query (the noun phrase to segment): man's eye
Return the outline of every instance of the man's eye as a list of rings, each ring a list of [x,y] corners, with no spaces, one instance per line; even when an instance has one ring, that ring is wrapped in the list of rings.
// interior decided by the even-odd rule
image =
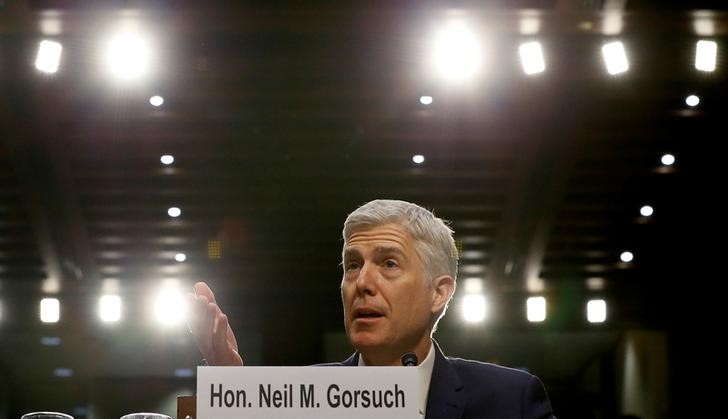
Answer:
[[[359,269],[360,266],[358,262],[349,262],[345,264],[345,268],[347,272],[348,271]]]
[[[397,268],[398,266],[398,265],[397,261],[391,259],[387,259],[384,264],[386,268]]]

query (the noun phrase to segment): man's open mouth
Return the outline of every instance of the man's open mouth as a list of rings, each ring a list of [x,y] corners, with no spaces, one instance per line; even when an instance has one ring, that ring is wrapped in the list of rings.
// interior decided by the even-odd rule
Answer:
[[[355,319],[363,319],[378,318],[383,317],[383,314],[375,310],[371,309],[357,309],[355,312]]]

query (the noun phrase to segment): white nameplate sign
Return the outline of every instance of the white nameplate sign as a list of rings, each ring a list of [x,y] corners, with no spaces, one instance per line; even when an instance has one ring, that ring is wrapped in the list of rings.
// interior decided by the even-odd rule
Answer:
[[[311,419],[419,419],[420,394],[416,368],[410,367],[197,367],[197,419],[276,419],[280,418]]]

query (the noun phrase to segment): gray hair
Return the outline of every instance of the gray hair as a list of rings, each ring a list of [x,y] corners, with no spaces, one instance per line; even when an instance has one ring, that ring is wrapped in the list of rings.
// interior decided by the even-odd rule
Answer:
[[[457,278],[458,253],[453,236],[453,231],[443,219],[437,217],[430,211],[420,206],[406,201],[378,199],[369,202],[359,207],[348,216],[344,224],[343,237],[346,242],[355,232],[386,224],[393,223],[402,226],[414,240],[417,253],[423,263],[426,274],[430,280],[443,275],[448,275]]]

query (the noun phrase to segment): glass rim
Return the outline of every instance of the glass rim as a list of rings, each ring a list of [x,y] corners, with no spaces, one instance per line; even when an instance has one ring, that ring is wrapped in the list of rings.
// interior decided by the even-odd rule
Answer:
[[[131,413],[123,415],[120,419],[172,419],[171,417],[165,414],[160,413],[146,412],[138,412],[136,413]]]
[[[74,419],[73,416],[63,413],[59,412],[45,411],[38,411],[36,412],[30,412],[22,415],[20,419],[28,419],[48,417],[52,417],[66,419]]]

